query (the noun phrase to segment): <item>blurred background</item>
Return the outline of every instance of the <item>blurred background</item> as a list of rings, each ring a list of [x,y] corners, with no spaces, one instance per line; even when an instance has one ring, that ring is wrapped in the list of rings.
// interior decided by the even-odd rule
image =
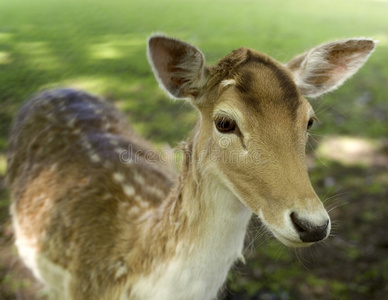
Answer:
[[[8,210],[10,199],[4,184],[6,166],[5,153],[12,119],[21,103],[30,95],[40,90],[61,86],[73,87],[106,97],[126,113],[135,129],[161,149],[167,145],[174,147],[185,138],[196,119],[196,112],[184,101],[173,102],[159,89],[146,59],[146,39],[152,32],[163,32],[198,46],[205,54],[208,64],[212,64],[235,49],[244,46],[259,50],[282,62],[323,42],[340,38],[359,37],[370,37],[380,42],[376,50],[364,67],[337,91],[311,101],[321,122],[315,123],[307,150],[310,173],[314,187],[330,211],[334,224],[333,234],[327,241],[303,251],[290,250],[260,232],[260,222],[254,217],[247,240],[246,265],[238,264],[229,275],[225,293],[221,298],[226,300],[281,299],[388,299],[388,20],[388,0],[382,0],[316,0],[272,1],[254,0],[167,0],[143,1],[125,0],[0,0],[0,299],[47,299],[45,293],[19,261],[14,246]]]

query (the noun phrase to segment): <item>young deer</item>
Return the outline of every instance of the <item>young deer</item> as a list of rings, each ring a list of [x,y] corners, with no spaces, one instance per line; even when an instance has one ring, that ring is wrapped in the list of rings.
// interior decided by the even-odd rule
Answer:
[[[236,50],[209,68],[200,50],[184,42],[156,34],[148,40],[148,57],[159,84],[174,98],[188,98],[199,113],[197,125],[183,147],[184,159],[182,170],[178,176],[164,163],[159,153],[130,129],[125,117],[106,101],[82,92],[71,90],[57,90],[42,93],[24,104],[16,118],[9,143],[7,181],[14,200],[11,209],[18,251],[26,264],[42,282],[53,290],[59,299],[121,299],[214,299],[235,260],[242,257],[243,244],[247,226],[252,214],[256,214],[271,233],[286,246],[303,247],[325,239],[329,234],[331,225],[329,217],[309,180],[305,159],[305,147],[308,136],[307,131],[314,121],[314,111],[304,96],[315,97],[336,88],[360,68],[374,49],[375,43],[368,39],[348,39],[320,45],[284,64],[279,63],[266,55],[246,48]]]

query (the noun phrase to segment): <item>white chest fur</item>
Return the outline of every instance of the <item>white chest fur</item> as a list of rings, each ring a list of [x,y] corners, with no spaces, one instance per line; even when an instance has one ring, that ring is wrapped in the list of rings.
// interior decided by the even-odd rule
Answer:
[[[235,260],[242,256],[243,245],[246,232],[246,228],[251,216],[251,211],[242,204],[228,192],[223,191],[217,195],[223,198],[218,207],[214,207],[212,216],[203,224],[200,225],[201,237],[196,240],[191,241],[192,245],[182,242],[182,245],[177,245],[177,255],[171,260],[160,266],[149,276],[143,277],[132,287],[130,299],[141,299],[176,300],[180,299],[193,300],[203,300],[216,298],[218,292],[225,280],[228,272]]]

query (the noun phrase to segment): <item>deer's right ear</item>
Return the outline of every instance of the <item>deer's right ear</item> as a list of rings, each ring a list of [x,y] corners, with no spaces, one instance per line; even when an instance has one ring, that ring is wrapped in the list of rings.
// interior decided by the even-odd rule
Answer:
[[[201,51],[195,47],[184,42],[161,35],[154,35],[149,38],[148,43],[148,59],[156,78],[162,87],[174,98],[189,98],[193,99],[197,98],[199,91],[206,83],[206,75],[205,58]]]

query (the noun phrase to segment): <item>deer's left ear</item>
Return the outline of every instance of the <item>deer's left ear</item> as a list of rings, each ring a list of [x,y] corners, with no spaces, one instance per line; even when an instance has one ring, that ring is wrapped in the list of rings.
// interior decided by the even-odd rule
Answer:
[[[301,55],[296,57],[285,65],[292,73],[295,81],[302,94],[307,97],[317,97],[325,93],[333,90],[339,87],[346,80],[356,73],[361,66],[366,62],[369,56],[373,51],[376,44],[373,40],[367,39],[346,39],[324,44],[312,49]]]
[[[176,99],[185,98],[189,98],[193,99],[197,98],[199,90],[203,87],[206,82],[206,75],[205,58],[201,51],[195,47],[182,41],[167,37],[163,35],[154,35],[149,38],[148,43],[148,59],[153,69],[155,77],[159,82],[161,87],[165,89],[169,95]]]

